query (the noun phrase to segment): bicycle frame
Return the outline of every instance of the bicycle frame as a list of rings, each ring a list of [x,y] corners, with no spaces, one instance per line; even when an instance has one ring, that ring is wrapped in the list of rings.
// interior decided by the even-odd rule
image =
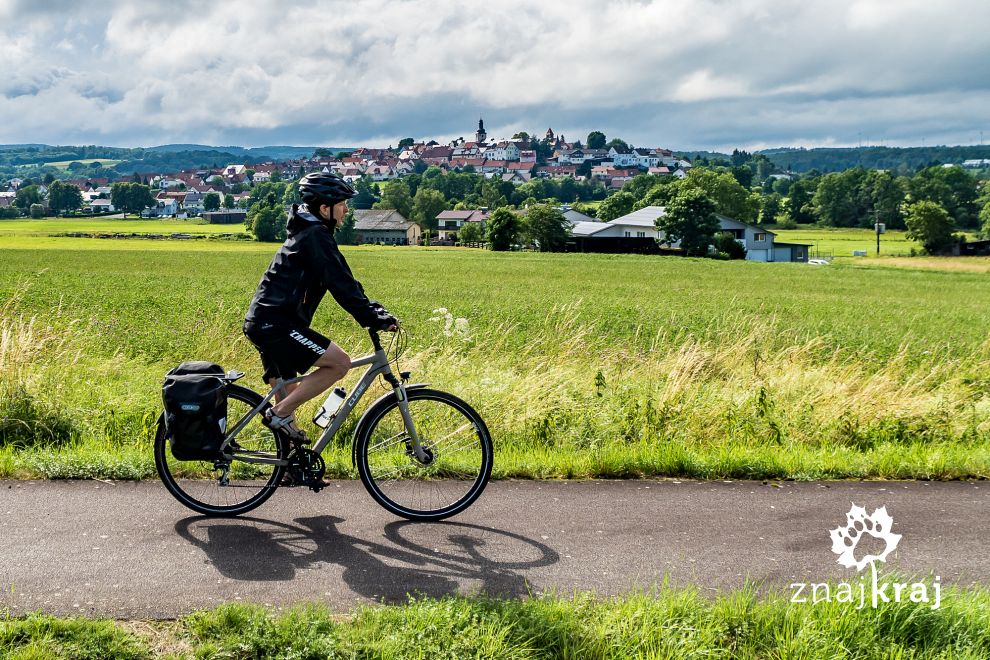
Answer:
[[[352,392],[348,396],[335,414],[327,428],[323,431],[312,450],[320,455],[375,379],[380,375],[391,384],[399,402],[399,408],[412,443],[412,448],[417,458],[424,462],[429,459],[421,446],[418,434],[409,412],[405,384],[394,376],[385,351],[381,345],[377,331],[369,331],[375,349],[374,353],[352,360],[349,371],[364,365],[369,365]],[[257,406],[243,416],[227,435],[221,448],[221,453],[255,415],[259,414],[266,404],[280,392],[287,393],[286,387],[301,380],[306,376],[301,376],[285,381],[278,379],[274,387]],[[236,459],[246,462],[288,466],[289,461],[260,457],[254,457],[238,454]]]

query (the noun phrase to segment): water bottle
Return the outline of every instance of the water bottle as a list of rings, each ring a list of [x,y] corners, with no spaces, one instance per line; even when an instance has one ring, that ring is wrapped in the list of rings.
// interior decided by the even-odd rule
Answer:
[[[313,419],[314,424],[322,428],[326,428],[342,404],[346,397],[346,391],[341,387],[336,387],[331,391]]]

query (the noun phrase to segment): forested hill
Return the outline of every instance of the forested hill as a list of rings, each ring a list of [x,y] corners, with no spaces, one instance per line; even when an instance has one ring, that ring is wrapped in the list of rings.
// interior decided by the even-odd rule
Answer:
[[[41,176],[49,171],[58,178],[65,177],[65,171],[50,167],[50,163],[69,164],[68,170],[70,174],[83,171],[89,176],[107,176],[111,178],[116,174],[172,172],[192,168],[216,168],[232,163],[252,164],[272,160],[288,160],[311,156],[318,147],[302,147],[280,146],[250,148],[236,147],[220,147],[192,144],[163,145],[149,148],[125,148],[90,145],[58,146],[39,144],[18,144],[14,145],[0,145],[0,175]],[[329,151],[341,151],[341,148],[329,147]],[[93,160],[105,162],[94,165]]]
[[[886,147],[874,146],[847,148],[781,148],[762,150],[753,153],[764,155],[779,168],[799,173],[815,170],[822,172],[837,172],[857,167],[888,170],[895,174],[911,174],[922,168],[938,164],[960,164],[966,160],[990,158],[990,146],[973,145],[969,146]],[[715,152],[680,152],[692,161],[702,159],[710,161],[733,161],[733,155]]]

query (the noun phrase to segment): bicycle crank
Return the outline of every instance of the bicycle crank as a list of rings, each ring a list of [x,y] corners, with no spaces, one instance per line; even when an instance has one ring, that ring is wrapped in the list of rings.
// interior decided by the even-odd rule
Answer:
[[[288,483],[284,480],[282,485],[291,486],[306,486],[315,492],[319,492],[326,485],[323,480],[326,468],[324,460],[321,455],[310,449],[298,447],[288,467],[286,476]]]

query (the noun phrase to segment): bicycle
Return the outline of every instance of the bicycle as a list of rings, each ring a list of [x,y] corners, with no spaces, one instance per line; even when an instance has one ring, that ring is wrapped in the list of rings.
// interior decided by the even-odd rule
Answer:
[[[269,429],[260,422],[273,397],[303,377],[277,381],[266,396],[233,382],[245,374],[231,370],[225,376],[228,406],[227,420],[238,420],[227,427],[218,458],[210,461],[177,461],[172,456],[162,413],[154,443],[155,466],[165,487],[182,505],[207,516],[234,516],[253,510],[265,502],[283,483],[288,472],[291,482],[319,491],[326,468],[322,454],[375,379],[380,375],[393,389],[372,403],[357,422],[352,438],[352,462],[371,497],[392,514],[414,521],[437,521],[462,512],[480,496],[491,477],[493,450],[490,434],[482,418],[469,404],[449,393],[430,388],[428,383],[407,384],[411,373],[402,370],[397,379],[390,365],[397,362],[404,346],[404,332],[400,330],[384,350],[377,330],[368,330],[375,352],[352,360],[350,369],[369,366],[311,449],[292,445],[283,433]],[[203,473],[204,469],[212,475],[207,479],[181,479]],[[395,356],[388,358],[393,346]]]

